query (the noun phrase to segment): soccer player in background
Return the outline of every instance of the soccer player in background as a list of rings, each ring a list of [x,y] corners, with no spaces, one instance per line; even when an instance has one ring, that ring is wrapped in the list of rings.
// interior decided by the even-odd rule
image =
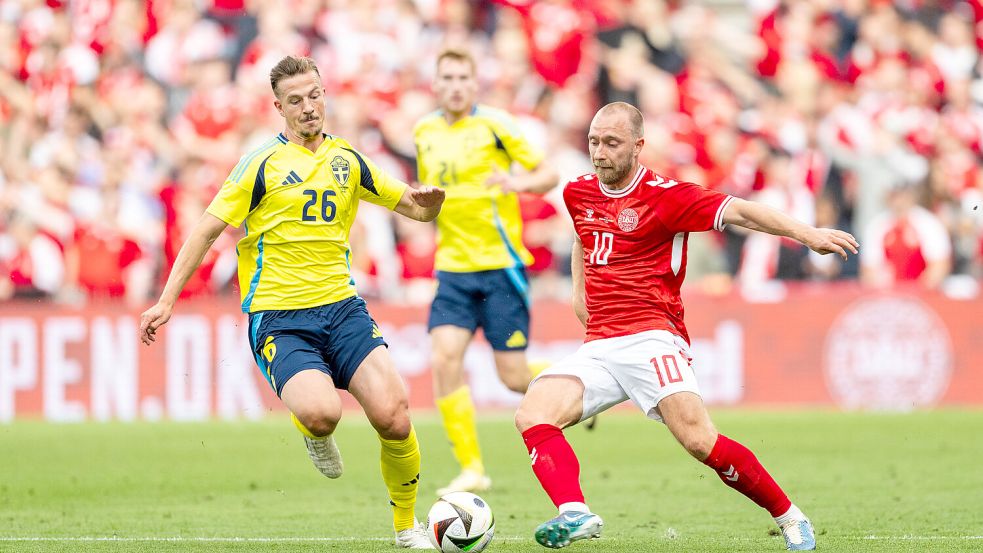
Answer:
[[[474,419],[475,410],[463,368],[464,355],[477,327],[481,327],[494,352],[494,361],[501,381],[512,391],[524,393],[532,377],[525,353],[529,337],[529,287],[525,268],[533,259],[521,241],[522,226],[517,192],[545,193],[557,185],[558,174],[543,161],[543,155],[524,138],[512,117],[505,112],[476,104],[478,85],[474,59],[466,52],[448,49],[438,55],[433,88],[440,108],[419,121],[414,129],[419,183],[446,190],[447,198],[437,222],[438,232],[435,266],[438,285],[428,323],[432,346],[431,362],[436,402],[461,471],[438,495],[454,491],[484,491],[492,485],[482,462]],[[514,175],[509,171],[515,161],[529,172]]]
[[[663,422],[681,445],[694,457],[713,469],[722,481],[767,510],[779,526],[789,550],[815,549],[814,531],[810,520],[794,505],[749,449],[717,432],[705,408],[690,363],[689,338],[684,324],[680,288],[685,276],[688,233],[723,229],[727,223],[794,239],[821,254],[857,252],[858,244],[852,235],[839,230],[813,228],[771,208],[660,175],[640,165],[637,158],[644,144],[642,115],[634,106],[619,102],[604,106],[594,117],[588,133],[589,151],[596,171],[566,184],[563,197],[577,231],[572,256],[574,311],[588,332],[584,344],[573,354],[536,377],[514,417],[530,454],[534,473],[561,513],[538,527],[534,538],[545,547],[562,548],[576,540],[600,536],[603,521],[586,506],[579,479],[579,461],[561,431],[630,398],[647,416]]]
[[[350,270],[349,231],[361,200],[381,205],[412,219],[429,222],[437,216],[446,193],[431,185],[414,189],[388,175],[341,138],[324,133],[325,93],[316,64],[309,58],[284,57],[270,72],[275,106],[285,121],[284,131],[241,158],[179,252],[158,303],[142,314],[140,332],[145,345],[154,341],[157,330],[169,320],[181,290],[210,247],[228,225],[244,225],[245,235],[238,244],[242,312],[248,313],[250,344],[260,369],[291,414],[291,418],[304,437],[310,457],[320,472],[332,479],[342,475],[343,462],[332,435],[343,413],[337,388],[347,390],[357,399],[380,438],[382,475],[391,501],[397,546],[416,549],[433,549],[414,515],[420,467],[420,450],[409,416],[406,390],[392,363],[380,331],[356,291]]]

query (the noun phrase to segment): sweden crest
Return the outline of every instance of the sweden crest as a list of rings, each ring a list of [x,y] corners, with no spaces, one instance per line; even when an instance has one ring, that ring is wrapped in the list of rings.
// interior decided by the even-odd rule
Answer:
[[[331,166],[333,177],[343,189],[347,184],[350,173],[350,166],[348,161],[339,155],[334,157],[330,164]]]

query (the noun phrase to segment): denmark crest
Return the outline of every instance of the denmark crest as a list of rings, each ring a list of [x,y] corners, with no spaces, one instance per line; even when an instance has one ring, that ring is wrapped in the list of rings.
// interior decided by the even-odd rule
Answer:
[[[350,166],[347,160],[340,156],[335,156],[331,162],[331,168],[334,178],[343,189],[346,185],[350,174]]]
[[[639,220],[638,214],[634,209],[626,208],[619,213],[618,218],[618,225],[621,230],[627,232],[633,231],[637,227]]]

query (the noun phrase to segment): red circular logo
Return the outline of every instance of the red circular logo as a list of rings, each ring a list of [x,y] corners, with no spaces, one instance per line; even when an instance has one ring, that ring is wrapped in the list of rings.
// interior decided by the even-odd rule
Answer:
[[[626,208],[619,213],[618,218],[618,226],[622,231],[629,232],[633,230],[637,227],[639,220],[638,214],[634,209]]]
[[[942,397],[950,383],[953,355],[950,337],[945,324],[931,308],[913,297],[881,297],[861,300],[847,307],[833,323],[826,338],[824,367],[830,395],[842,406],[850,409],[905,410],[933,406]]]

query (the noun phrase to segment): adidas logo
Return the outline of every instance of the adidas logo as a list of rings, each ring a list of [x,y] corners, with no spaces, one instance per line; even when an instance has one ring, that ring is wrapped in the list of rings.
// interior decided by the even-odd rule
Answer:
[[[373,325],[372,335],[372,338],[382,338],[382,334],[380,329],[379,329],[378,325]]]
[[[506,342],[506,346],[510,348],[518,348],[527,345],[527,340],[523,332],[518,330],[512,334]]]
[[[303,182],[301,178],[292,170],[291,170],[287,177],[280,185],[297,184]]]

